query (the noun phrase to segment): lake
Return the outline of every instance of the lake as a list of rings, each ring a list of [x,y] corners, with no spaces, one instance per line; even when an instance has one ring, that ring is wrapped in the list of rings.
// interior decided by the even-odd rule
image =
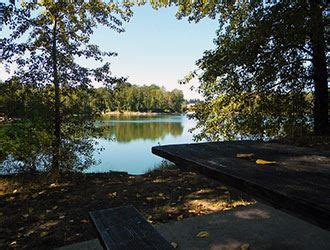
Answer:
[[[142,174],[156,167],[161,163],[163,159],[151,153],[151,147],[158,145],[186,143],[193,142],[193,134],[188,131],[195,126],[196,122],[185,115],[171,115],[166,114],[162,115],[132,116],[117,116],[105,117],[98,122],[98,126],[105,126],[101,138],[96,139],[98,146],[104,149],[99,152],[95,151],[94,156],[100,163],[88,169],[87,172],[125,171],[131,174]]]

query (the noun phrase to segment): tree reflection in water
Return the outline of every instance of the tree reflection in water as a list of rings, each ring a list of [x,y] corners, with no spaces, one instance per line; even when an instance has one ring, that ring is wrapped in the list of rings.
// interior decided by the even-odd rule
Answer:
[[[102,125],[103,129],[100,136],[105,139],[115,140],[119,143],[125,143],[130,142],[134,140],[142,139],[147,140],[147,139],[152,140],[163,139],[165,136],[170,135],[177,137],[182,135],[184,129],[180,119],[158,119],[160,120],[154,119],[149,120],[145,119],[123,120],[122,118],[112,117],[111,116],[111,120],[108,120]]]

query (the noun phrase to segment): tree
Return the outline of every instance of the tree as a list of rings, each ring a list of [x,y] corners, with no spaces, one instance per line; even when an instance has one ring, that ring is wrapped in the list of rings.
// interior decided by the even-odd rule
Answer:
[[[177,112],[183,111],[182,110],[184,101],[184,97],[182,91],[178,90],[179,89],[174,89],[174,90],[170,92],[170,98],[171,106],[172,111]]]
[[[49,93],[46,89],[42,90],[34,88],[28,88],[17,81],[13,80],[10,82],[0,82],[0,91],[1,95],[0,102],[2,121],[0,124],[0,162],[4,162],[2,171],[9,172],[24,172],[35,173],[39,165],[39,170],[49,154],[49,147],[51,144],[51,136],[48,130],[51,124],[51,111],[49,99]]]
[[[164,87],[160,87],[156,85],[152,85],[148,86],[144,85],[142,86],[132,85],[126,82],[119,82],[112,88],[97,88],[97,95],[94,96],[92,102],[98,104],[98,106],[105,106],[108,111],[127,111],[150,112],[182,112],[183,108],[184,98],[182,90],[175,89],[171,91],[167,91]],[[104,109],[101,111],[106,111]]]
[[[272,5],[266,5],[259,1],[242,2],[232,1],[184,1],[178,2],[179,9],[178,18],[188,16],[190,20],[198,21],[205,16],[215,18],[218,14],[220,26],[215,41],[216,49],[205,52],[203,58],[196,62],[203,73],[194,72],[191,77],[198,75],[201,81],[200,90],[207,101],[199,105],[200,109],[196,116],[200,121],[199,126],[204,128],[204,136],[215,133],[219,139],[219,131],[232,135],[233,129],[239,129],[238,132],[244,132],[243,127],[253,126],[246,134],[261,136],[265,134],[278,135],[288,134],[288,130],[284,131],[289,122],[292,131],[295,126],[301,125],[306,127],[310,121],[306,118],[312,107],[314,115],[314,132],[319,135],[329,134],[328,113],[328,93],[325,30],[326,16],[322,13],[326,7],[325,1],[318,0],[314,1],[280,1]],[[309,100],[307,91],[313,91],[313,104]],[[255,126],[260,127],[254,131]],[[273,130],[277,126],[277,131]]]
[[[8,82],[16,81],[28,88],[40,89],[46,87],[52,95],[51,104],[52,126],[48,131],[52,131],[51,160],[51,169],[56,172],[63,170],[65,166],[70,168],[70,164],[77,164],[85,167],[93,161],[89,160],[91,145],[86,136],[83,129],[92,128],[94,113],[87,108],[87,103],[76,97],[91,90],[91,82],[96,81],[111,84],[117,80],[110,75],[110,66],[108,62],[96,69],[90,69],[77,63],[77,58],[82,57],[102,62],[104,57],[117,55],[112,52],[102,52],[98,46],[90,43],[90,37],[97,25],[103,25],[118,32],[123,32],[122,20],[127,21],[131,15],[130,4],[125,2],[121,5],[96,0],[86,1],[43,0],[39,1],[23,2],[19,8],[8,7],[5,14],[4,22],[12,31],[9,37],[4,40],[3,60],[8,65],[17,64],[17,69],[12,78]],[[86,162],[82,163],[81,157],[87,156]],[[64,105],[69,102],[74,105]]]

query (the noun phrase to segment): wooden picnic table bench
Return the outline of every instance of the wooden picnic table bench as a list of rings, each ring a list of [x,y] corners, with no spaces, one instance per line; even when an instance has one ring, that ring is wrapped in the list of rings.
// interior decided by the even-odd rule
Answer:
[[[161,236],[152,225],[148,223],[138,211],[132,206],[124,206],[120,207],[94,211],[89,213],[92,220],[98,232],[101,243],[106,249],[117,250],[164,250],[173,249],[172,245]]]
[[[258,199],[276,208],[281,209],[300,218],[308,221],[326,230],[330,230],[330,151],[321,151],[308,148],[297,147],[273,143],[250,141],[237,141],[233,142],[222,142],[200,143],[158,146],[152,148],[153,153],[166,159],[187,170],[193,170],[225,183],[253,196]],[[255,164],[257,159],[272,161],[276,164],[262,165]],[[251,154],[255,154],[251,159],[238,158],[236,154]]]

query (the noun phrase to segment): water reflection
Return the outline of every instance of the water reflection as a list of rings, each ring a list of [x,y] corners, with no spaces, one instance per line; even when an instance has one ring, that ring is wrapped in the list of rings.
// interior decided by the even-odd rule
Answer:
[[[100,138],[96,139],[99,146],[104,149],[100,152],[95,152],[95,158],[101,162],[101,163],[86,170],[90,172],[125,171],[134,174],[141,174],[148,170],[153,168],[161,162],[162,158],[156,156],[151,153],[151,147],[158,145],[188,143],[193,141],[193,136],[188,130],[195,126],[195,121],[189,119],[184,115],[157,115],[159,116],[128,117],[123,116],[103,118],[97,125],[103,128]]]
[[[115,122],[112,124],[103,126],[103,131],[102,129],[101,137],[105,139],[113,139],[120,143],[125,143],[129,142],[133,140],[144,139],[156,140],[165,138],[166,135],[171,135],[175,137],[182,135],[183,131],[183,127],[181,123],[175,122],[125,122],[127,123],[121,122]]]

